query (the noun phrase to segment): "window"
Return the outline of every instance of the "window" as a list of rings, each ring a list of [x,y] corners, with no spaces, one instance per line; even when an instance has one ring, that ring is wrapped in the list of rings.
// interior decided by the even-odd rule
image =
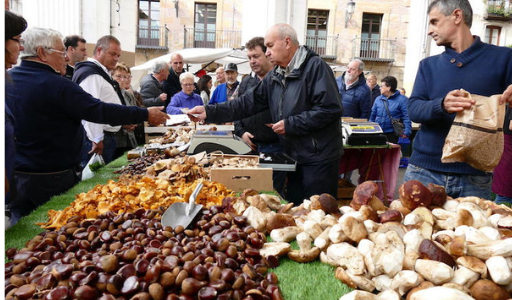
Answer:
[[[159,22],[160,6],[160,0],[139,0],[139,36],[138,45],[158,45],[160,38],[160,26]]]
[[[362,27],[361,34],[361,38],[360,57],[368,59],[369,58],[379,58],[380,40],[381,36],[380,33],[382,22],[383,14],[375,14],[363,13]]]
[[[491,44],[498,45],[499,45],[500,39],[501,27],[495,26],[487,26],[486,29],[485,38],[484,42]]]
[[[199,48],[215,48],[216,34],[216,24],[217,4],[208,4],[196,3],[195,6],[194,35],[194,47]]]
[[[306,41],[306,45],[313,49],[317,54],[322,55],[326,55],[327,31],[327,23],[329,15],[329,10],[313,10],[308,10],[307,30]]]

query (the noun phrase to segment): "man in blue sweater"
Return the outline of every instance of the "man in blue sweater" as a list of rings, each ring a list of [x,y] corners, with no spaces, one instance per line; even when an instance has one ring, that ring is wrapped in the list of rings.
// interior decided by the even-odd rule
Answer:
[[[408,104],[408,110],[411,120],[422,124],[413,144],[414,150],[404,177],[405,181],[415,179],[425,184],[432,183],[444,186],[448,195],[454,197],[476,196],[486,199],[490,198],[492,176],[465,163],[442,163],[441,159],[444,142],[457,112],[467,109],[474,105],[474,101],[465,95],[460,89],[464,89],[470,93],[486,96],[504,93],[499,102],[512,102],[512,49],[483,43],[478,36],[473,36],[470,31],[472,20],[472,10],[468,0],[435,0],[429,6],[429,34],[435,40],[437,45],[445,47],[445,51],[439,55],[426,58],[420,63],[411,97]]]
[[[94,122],[115,125],[140,123],[146,120],[155,125],[163,123],[167,117],[158,106],[146,109],[106,103],[94,98],[75,83],[64,77],[68,60],[61,34],[55,30],[42,28],[30,28],[22,34],[25,41],[21,64],[9,71],[13,84],[7,91],[7,102],[16,120],[15,132],[16,140],[15,172],[14,177],[16,184],[16,197],[12,202],[12,220],[13,224],[21,217],[27,215],[34,209],[48,201],[51,197],[66,191],[79,181],[75,169],[80,161],[80,154],[84,137],[84,131],[81,123],[82,119]]]

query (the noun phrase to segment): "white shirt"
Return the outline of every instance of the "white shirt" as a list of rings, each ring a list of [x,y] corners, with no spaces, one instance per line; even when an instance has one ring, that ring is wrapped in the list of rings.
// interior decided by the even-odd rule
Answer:
[[[88,93],[104,102],[122,105],[118,95],[111,84],[104,79],[101,75],[93,74],[84,79],[79,85]],[[94,123],[83,120],[81,121],[85,129],[88,139],[95,143],[98,143],[103,140],[103,132],[106,131],[115,133],[121,129],[121,126],[112,126],[105,124]],[[110,72],[100,63],[96,60],[92,58],[87,59],[100,66],[110,77]]]

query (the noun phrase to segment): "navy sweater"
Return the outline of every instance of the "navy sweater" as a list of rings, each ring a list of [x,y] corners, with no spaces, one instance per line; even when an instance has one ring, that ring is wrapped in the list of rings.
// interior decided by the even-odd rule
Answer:
[[[464,89],[470,93],[486,96],[503,93],[512,82],[512,49],[482,43],[479,37],[475,37],[474,43],[467,49],[460,54],[447,46],[442,54],[423,59],[420,63],[413,90],[408,105],[408,111],[411,120],[421,124],[421,128],[415,138],[413,146],[414,151],[410,159],[410,163],[426,169],[443,172],[452,173],[481,175],[485,172],[476,169],[465,163],[441,163],[442,149],[456,113],[449,114],[445,112],[442,107],[443,100],[447,93],[456,89]]]
[[[136,107],[130,107],[107,103],[94,98],[83,90],[80,86],[57,73],[49,65],[31,61],[23,60],[20,66],[14,68],[9,73],[14,83],[12,88],[7,90],[7,102],[16,120],[16,126],[15,130],[17,151],[15,163],[16,170],[30,172],[53,172],[66,170],[75,167],[80,160],[80,152],[82,148],[83,130],[81,123],[82,119],[93,122],[115,125],[140,123],[147,120],[148,114],[147,110]]]

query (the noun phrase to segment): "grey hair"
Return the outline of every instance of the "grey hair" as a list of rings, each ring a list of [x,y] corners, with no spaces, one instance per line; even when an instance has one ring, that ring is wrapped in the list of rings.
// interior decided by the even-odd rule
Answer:
[[[288,24],[282,23],[274,25],[272,29],[276,29],[279,38],[283,40],[287,38],[288,37],[294,45],[299,45],[299,40],[298,42],[297,34],[294,28]]]
[[[21,58],[32,57],[38,57],[37,49],[41,47],[47,52],[49,52],[49,49],[53,48],[59,43],[63,45],[62,41],[63,37],[61,33],[53,29],[47,28],[36,27],[32,27],[23,32],[22,36],[24,40],[24,50],[22,51]]]
[[[169,65],[164,61],[158,61],[153,64],[151,72],[154,74],[155,74],[159,73],[161,70],[168,69],[169,69]]]
[[[427,13],[430,13],[433,8],[437,8],[443,15],[448,16],[452,14],[454,10],[459,9],[462,11],[464,21],[469,28],[471,28],[472,24],[473,17],[473,13],[471,5],[468,0],[434,0],[428,7]]]
[[[98,40],[93,51],[93,55],[97,55],[98,48],[100,48],[105,51],[108,50],[112,42],[113,43],[119,45],[121,45],[120,41],[115,37],[111,35],[108,35],[104,36],[99,39]]]
[[[358,71],[359,70],[360,71],[364,71],[364,69],[365,65],[363,61],[359,59],[352,59],[351,62],[354,61],[359,63]]]
[[[190,79],[194,80],[194,75],[190,72],[186,72],[182,73],[179,77],[180,83],[184,83],[182,82],[186,79]]]

